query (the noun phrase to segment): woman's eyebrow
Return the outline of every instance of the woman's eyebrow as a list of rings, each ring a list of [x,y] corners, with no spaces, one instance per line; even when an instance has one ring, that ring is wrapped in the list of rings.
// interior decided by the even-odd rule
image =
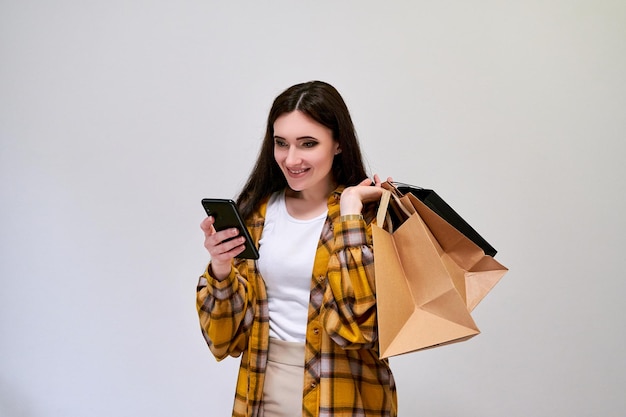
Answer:
[[[300,136],[302,137],[297,137],[296,140],[317,140],[317,138],[312,136]],[[278,135],[274,135],[274,139],[278,139],[287,140],[283,137]]]

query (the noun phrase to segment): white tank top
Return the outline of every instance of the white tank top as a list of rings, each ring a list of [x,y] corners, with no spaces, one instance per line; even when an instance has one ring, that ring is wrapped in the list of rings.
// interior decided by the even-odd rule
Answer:
[[[259,257],[257,265],[266,285],[270,317],[270,337],[293,342],[305,342],[308,311],[314,260],[323,225],[327,216],[326,212],[312,219],[302,220],[291,217],[286,208],[284,192],[277,192],[272,195],[268,203],[263,231],[259,243]]]

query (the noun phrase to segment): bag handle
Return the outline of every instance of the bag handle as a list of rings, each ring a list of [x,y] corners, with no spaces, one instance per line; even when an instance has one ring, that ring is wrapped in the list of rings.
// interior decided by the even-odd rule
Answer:
[[[390,189],[384,186],[377,213],[376,220],[377,225],[381,228],[386,229],[389,233],[393,233],[393,223],[389,211],[390,205],[402,224],[406,219],[410,218],[413,213],[405,207],[401,200],[402,194],[396,189]],[[387,228],[384,227],[386,220]]]
[[[391,193],[388,189],[383,189],[383,193],[382,193],[378,209],[376,218],[376,222],[379,227],[383,228],[384,223],[386,218],[389,219],[389,215],[387,211],[390,201]],[[391,222],[388,222],[388,227],[391,228]]]
[[[415,211],[412,206],[407,207],[401,200],[405,195],[396,187],[394,183],[384,182],[382,185],[383,188],[391,192],[391,197],[394,199],[391,202],[391,208],[398,218],[403,220],[402,222],[407,219],[410,218]]]

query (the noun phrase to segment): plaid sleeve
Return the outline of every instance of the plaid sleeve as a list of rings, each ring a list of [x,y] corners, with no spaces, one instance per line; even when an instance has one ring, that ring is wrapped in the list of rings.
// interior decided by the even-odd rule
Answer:
[[[371,230],[366,224],[363,219],[343,216],[334,226],[334,249],[329,261],[328,282],[324,296],[324,319],[326,330],[333,340],[340,346],[353,349],[370,348],[374,346],[377,338],[376,319],[376,305],[374,275],[374,261],[372,245]]]
[[[199,280],[196,296],[196,304],[203,336],[213,354],[219,361],[228,356],[238,356],[247,347],[247,333],[253,321],[253,296],[246,280],[234,266],[229,275],[224,281],[219,281],[210,275],[210,270],[208,266],[204,273]]]

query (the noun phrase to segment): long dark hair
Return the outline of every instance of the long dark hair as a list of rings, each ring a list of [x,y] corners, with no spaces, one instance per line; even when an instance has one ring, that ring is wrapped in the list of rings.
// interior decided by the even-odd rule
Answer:
[[[360,147],[354,126],[348,109],[343,99],[337,90],[329,84],[321,81],[312,81],[292,86],[279,95],[274,101],[268,117],[265,136],[255,165],[245,185],[237,198],[237,203],[244,218],[248,218],[263,199],[276,191],[286,188],[288,183],[274,158],[274,123],[279,116],[296,110],[300,111],[319,123],[331,129],[334,140],[338,142],[341,152],[335,156],[332,167],[333,178],[338,185],[350,186],[355,185],[367,177]]]

